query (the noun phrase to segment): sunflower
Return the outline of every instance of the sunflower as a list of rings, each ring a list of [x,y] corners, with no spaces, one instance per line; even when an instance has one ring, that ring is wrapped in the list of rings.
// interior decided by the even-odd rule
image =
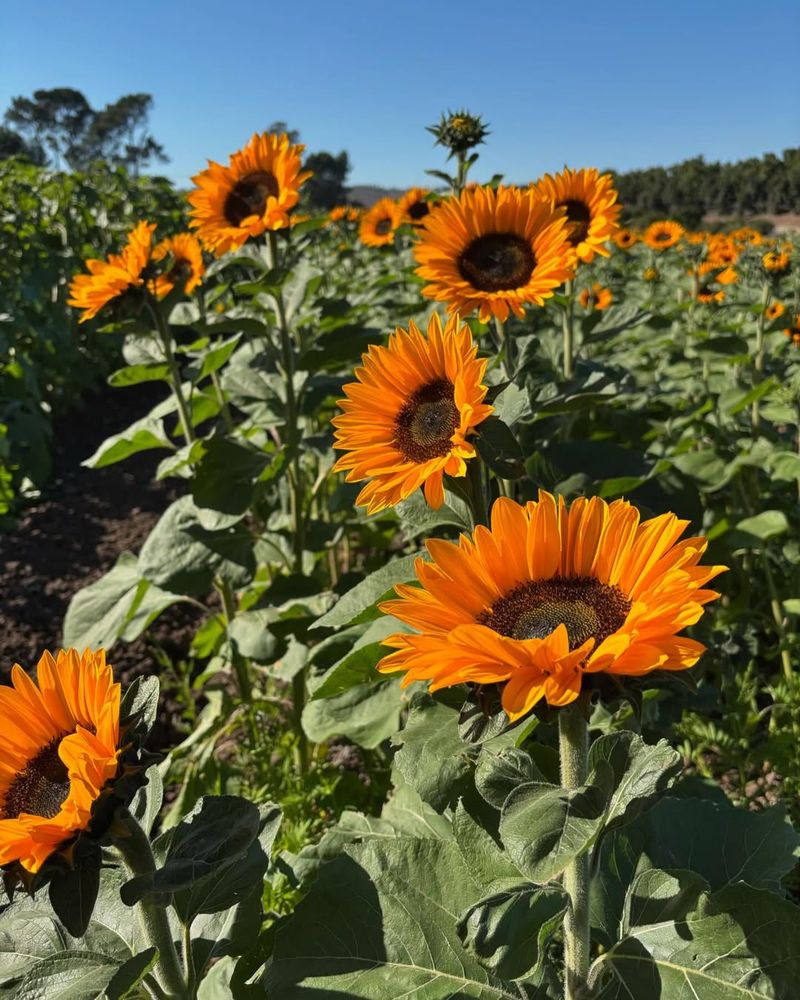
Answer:
[[[170,258],[169,269],[154,279],[154,293],[159,298],[164,298],[177,286],[182,285],[184,293],[188,295],[201,283],[205,270],[200,243],[194,235],[189,233],[183,233],[163,240],[154,248],[151,261],[156,262]]]
[[[330,222],[337,222],[345,220],[348,214],[348,207],[345,205],[338,205],[330,209],[328,218]]]
[[[414,187],[406,192],[398,201],[398,207],[402,220],[418,226],[429,213],[433,204],[428,197],[430,193],[428,189]]]
[[[652,222],[646,230],[643,237],[645,243],[653,249],[662,250],[675,246],[683,236],[684,230],[680,224],[671,220]]]
[[[615,245],[619,248],[625,250],[629,249],[638,242],[638,236],[631,229],[620,229],[613,238]]]
[[[688,231],[683,232],[683,238],[686,243],[690,245],[700,245],[707,241],[708,235],[705,231],[700,231],[694,232]]]
[[[475,448],[468,439],[470,434],[494,409],[483,402],[488,388],[482,382],[488,361],[479,360],[469,327],[460,323],[458,317],[451,317],[443,328],[438,315],[431,316],[425,336],[412,321],[407,332],[398,328],[386,347],[372,345],[355,374],[357,380],[344,386],[346,398],[338,402],[344,414],[334,418],[336,448],[347,452],[335,464],[334,471],[347,471],[347,482],[369,481],[355,501],[371,514],[398,503],[423,485],[427,503],[437,510],[443,502],[443,474],[458,477],[466,474],[466,460],[475,457]]]
[[[609,251],[605,245],[617,232],[621,206],[617,204],[618,192],[614,189],[611,174],[600,175],[596,168],[576,170],[566,168],[563,172],[554,176],[545,174],[534,186],[541,196],[566,212],[569,239],[580,260],[587,263],[591,262],[596,254],[609,257]]]
[[[291,144],[286,134],[254,134],[245,148],[231,155],[227,168],[211,160],[207,169],[192,178],[197,186],[187,197],[193,207],[191,224],[206,247],[219,256],[270,230],[285,228],[290,225],[289,211],[298,203],[300,186],[311,176],[311,172],[301,170],[301,155],[305,146]]]
[[[613,300],[613,295],[610,289],[601,285],[600,283],[595,282],[590,289],[586,288],[581,291],[578,297],[580,305],[585,309],[592,309],[600,311],[604,310],[609,307]]]
[[[27,872],[37,873],[48,857],[89,826],[93,805],[104,788],[117,774],[120,749],[120,685],[113,681],[112,668],[105,663],[105,652],[60,651],[55,659],[46,651],[37,665],[37,682],[32,681],[17,664],[11,672],[12,686],[0,686],[0,865],[5,866],[18,862]]]
[[[534,191],[501,187],[496,188],[471,188],[434,208],[424,221],[420,239],[414,250],[419,275],[431,283],[422,288],[424,296],[448,303],[448,312],[466,315],[478,308],[480,321],[487,322],[492,315],[505,322],[510,311],[522,318],[526,303],[543,304],[563,282],[574,275],[575,255],[568,238],[565,214],[540,198]]]
[[[378,201],[363,215],[359,227],[359,236],[362,242],[369,246],[379,247],[393,243],[395,231],[402,221],[398,204],[393,199],[386,197]]]
[[[697,301],[705,303],[720,302],[724,300],[725,296],[724,290],[717,286],[731,284],[737,280],[737,274],[731,267],[722,268],[710,261],[704,261],[692,272],[696,286],[695,296]]]
[[[772,321],[781,317],[785,311],[785,305],[778,300],[774,300],[765,308],[765,315],[768,320]]]
[[[800,313],[796,313],[791,327],[785,328],[784,331],[785,336],[792,341],[795,345],[800,344]]]
[[[739,256],[739,251],[733,242],[727,237],[721,237],[708,241],[708,253],[707,258],[709,262],[717,266],[723,266],[735,264]]]
[[[762,256],[762,265],[765,271],[775,277],[781,276],[789,270],[790,264],[790,254],[784,251],[780,252],[773,251],[769,251]]]
[[[658,279],[658,271],[653,267],[649,267],[644,270],[643,275],[644,280],[648,282],[652,282]]]
[[[142,273],[150,260],[152,237],[156,225],[141,221],[128,235],[126,245],[118,255],[110,254],[107,260],[88,259],[85,263],[89,274],[76,275],[70,283],[68,304],[84,311],[79,321],[83,323],[96,316],[101,309],[133,288],[143,284]]]
[[[397,599],[381,603],[381,609],[418,631],[392,635],[383,642],[394,650],[379,663],[380,672],[405,671],[404,684],[427,680],[432,690],[463,683],[502,684],[502,706],[512,721],[522,717],[543,697],[551,705],[564,706],[579,696],[585,674],[645,675],[656,669],[681,670],[693,666],[705,649],[700,643],[676,634],[701,618],[702,606],[719,595],[702,587],[725,567],[697,565],[707,545],[704,539],[677,540],[689,524],[668,513],[641,523],[639,511],[627,501],[578,498],[570,505],[542,491],[538,500],[524,506],[500,497],[493,507],[491,530],[479,525],[471,538],[462,535],[458,544],[436,539],[426,542],[432,562],[417,559],[415,570],[421,586],[397,585]]]

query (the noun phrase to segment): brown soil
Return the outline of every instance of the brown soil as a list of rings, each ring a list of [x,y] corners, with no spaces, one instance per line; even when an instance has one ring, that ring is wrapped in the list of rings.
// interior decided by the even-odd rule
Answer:
[[[80,465],[105,438],[120,431],[147,412],[161,397],[159,390],[149,384],[131,389],[106,389],[86,399],[83,409],[60,419],[54,429],[54,470],[52,480],[39,500],[21,513],[17,527],[10,534],[0,534],[0,675],[5,679],[15,661],[31,670],[43,650],[59,647],[65,610],[73,594],[108,571],[123,550],[137,551],[167,505],[177,496],[174,481],[154,482],[154,471],[163,452],[146,452],[118,464],[94,471]],[[129,644],[118,643],[108,656],[119,679],[128,682],[138,675],[160,672],[155,654],[159,645],[172,660],[185,656],[201,613],[188,605],[175,605],[160,617],[146,637]],[[176,741],[171,721],[177,706],[162,697],[160,718],[152,736],[152,747],[164,747]]]

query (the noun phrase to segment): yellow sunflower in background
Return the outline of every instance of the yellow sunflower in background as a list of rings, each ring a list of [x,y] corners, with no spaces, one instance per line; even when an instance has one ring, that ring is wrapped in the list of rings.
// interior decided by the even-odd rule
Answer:
[[[397,504],[423,485],[426,502],[437,510],[444,501],[443,475],[464,476],[468,459],[475,457],[475,449],[468,436],[494,409],[483,402],[488,388],[482,382],[488,361],[477,359],[477,348],[468,327],[452,316],[443,328],[438,315],[431,316],[426,336],[411,322],[408,331],[398,328],[386,347],[372,345],[355,373],[356,381],[343,386],[346,398],[338,402],[344,414],[334,418],[336,448],[346,452],[335,464],[334,472],[345,472],[348,483],[369,480],[355,501],[371,514]]]
[[[85,264],[90,274],[75,275],[70,285],[68,304],[84,311],[79,321],[83,323],[97,315],[102,308],[122,296],[130,289],[143,284],[142,273],[150,260],[152,237],[156,225],[141,221],[128,235],[126,245],[118,255],[110,254],[107,260],[88,259]]]
[[[533,191],[500,186],[496,188],[470,188],[436,206],[426,218],[414,251],[418,266],[415,272],[430,283],[423,288],[423,294],[430,298],[448,303],[448,312],[466,315],[478,308],[480,321],[487,322],[492,315],[505,322],[510,312],[522,318],[525,304],[542,305],[563,282],[574,275],[575,255],[568,238],[564,211],[555,209]]]
[[[733,241],[726,236],[722,236],[708,241],[708,252],[707,257],[708,261],[717,266],[731,265],[737,262],[739,255],[739,251]]]
[[[414,187],[406,192],[398,201],[398,207],[402,220],[413,225],[421,225],[423,220],[429,213],[434,203],[427,199],[431,192],[426,188]]]
[[[600,175],[596,168],[576,170],[566,169],[553,177],[546,173],[534,186],[541,196],[566,211],[569,239],[580,260],[587,263],[591,262],[596,254],[609,257],[609,251],[605,245],[617,232],[621,206],[617,204],[618,192],[614,189],[611,174]]]
[[[159,242],[153,250],[152,261],[158,262],[169,258],[169,269],[154,279],[154,294],[159,298],[165,297],[177,286],[181,286],[185,294],[189,295],[202,281],[205,271],[201,247],[197,238],[191,233],[182,233]]]
[[[301,156],[305,146],[291,144],[287,135],[254,134],[246,146],[230,156],[228,167],[209,160],[209,167],[192,178],[197,187],[187,196],[192,207],[190,225],[195,228],[203,244],[218,256],[243,245],[249,238],[258,236],[269,230],[276,230],[288,227],[290,223],[289,212],[297,204],[301,186],[312,174],[302,171]]]
[[[698,231],[694,232],[690,231],[685,231],[683,234],[683,238],[686,243],[690,245],[700,245],[707,241],[708,235],[705,231]]]
[[[762,256],[762,265],[765,271],[774,277],[778,277],[786,273],[789,269],[791,260],[789,252],[783,251],[779,252],[773,251],[769,251]]]
[[[340,205],[330,209],[328,218],[330,222],[336,222],[346,220],[348,213],[348,206]]]
[[[645,243],[653,249],[662,250],[675,246],[681,239],[684,233],[683,227],[678,223],[670,220],[652,222],[645,231],[643,238]]]
[[[772,321],[781,317],[785,311],[785,305],[778,300],[774,300],[765,308],[765,315],[768,320]]]
[[[590,289],[586,288],[581,291],[578,297],[580,305],[585,309],[591,309],[599,311],[604,310],[610,306],[613,300],[613,295],[610,289],[601,285],[600,283],[595,282]]]
[[[638,236],[631,229],[620,229],[613,238],[615,245],[619,248],[625,250],[629,249],[638,242]]]
[[[730,267],[723,268],[711,261],[705,261],[698,266],[694,272],[696,284],[695,298],[700,302],[707,303],[724,301],[725,293],[720,286],[729,285],[736,282],[738,277],[736,271]]]
[[[791,326],[784,329],[785,336],[791,340],[796,345],[800,345],[800,313],[796,313]]]
[[[383,642],[394,650],[379,663],[380,672],[405,671],[403,685],[426,680],[433,690],[463,683],[502,684],[502,706],[512,721],[522,717],[543,697],[551,705],[564,706],[579,696],[585,674],[600,673],[640,676],[657,669],[682,670],[692,666],[705,649],[699,642],[676,634],[700,619],[704,605],[719,595],[703,586],[725,567],[698,565],[707,543],[698,537],[677,541],[689,523],[669,513],[641,522],[639,511],[627,501],[578,498],[569,507],[564,500],[540,491],[539,499],[522,506],[505,497],[495,501],[490,529],[479,525],[471,538],[462,535],[458,543],[435,539],[426,542],[432,562],[418,559],[415,568],[420,586],[397,585],[397,599],[384,602],[380,609],[418,631],[393,635]]]
[[[643,273],[643,277],[645,281],[650,282],[656,281],[658,277],[658,273],[656,269],[652,267],[647,267]]]
[[[393,243],[395,231],[402,221],[398,204],[393,199],[386,197],[378,201],[362,216],[359,228],[359,239],[368,246],[380,247]]]
[[[74,836],[88,827],[93,806],[106,784],[116,776],[120,749],[120,685],[114,682],[111,667],[105,663],[105,652],[60,651],[55,658],[46,651],[38,663],[36,683],[16,664],[11,673],[12,686],[0,686],[0,866],[17,862],[30,873],[37,873],[49,856],[67,845]]]

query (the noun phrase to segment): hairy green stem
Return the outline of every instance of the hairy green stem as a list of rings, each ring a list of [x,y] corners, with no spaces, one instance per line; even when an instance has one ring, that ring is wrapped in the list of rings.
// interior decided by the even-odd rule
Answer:
[[[582,1000],[585,996],[590,957],[589,912],[589,854],[585,853],[580,857],[573,860],[564,873],[563,883],[569,899],[569,907],[564,920],[565,991],[565,1000]],[[579,700],[559,711],[559,743],[562,785],[568,789],[578,788],[586,782],[588,768],[588,729],[583,703]]]
[[[290,457],[290,471],[289,475],[291,514],[293,530],[294,571],[300,575],[303,571],[303,561],[305,526],[303,503],[304,482],[300,451],[299,418],[298,403],[294,385],[295,365],[294,350],[291,340],[282,291],[279,287],[273,294],[277,312],[282,360],[285,375],[286,393],[286,421],[285,446]],[[305,700],[305,668],[293,680],[294,725],[297,740],[296,761],[302,775],[308,770],[308,741],[302,726],[301,718]],[[277,235],[273,230],[268,232],[268,242],[272,266],[276,267],[279,261]]]
[[[181,967],[166,908],[152,902],[148,902],[146,898],[139,901],[137,909],[140,922],[146,941],[159,950],[155,971],[156,979],[168,997],[183,1000],[189,996]],[[149,875],[157,869],[148,837],[134,817],[128,812],[122,819],[125,835],[119,835],[113,840],[132,875]]]
[[[754,357],[754,365],[755,373],[754,386],[760,383],[764,367],[764,333],[766,318],[766,310],[769,304],[770,292],[769,282],[765,282],[763,286],[759,313],[757,318],[756,333],[756,341]],[[758,431],[760,420],[760,411],[759,400],[755,399],[752,403],[751,412],[751,422],[754,433]]]
[[[565,380],[573,378],[574,330],[574,281],[570,280],[566,282],[564,294],[568,298],[568,302],[563,306],[562,311],[563,355],[563,373]]]
[[[169,370],[171,387],[178,411],[182,432],[187,443],[192,443],[195,439],[189,407],[183,392],[182,380],[172,346],[171,336],[166,322],[157,304],[148,303],[148,307],[156,326],[156,332],[162,348]]]

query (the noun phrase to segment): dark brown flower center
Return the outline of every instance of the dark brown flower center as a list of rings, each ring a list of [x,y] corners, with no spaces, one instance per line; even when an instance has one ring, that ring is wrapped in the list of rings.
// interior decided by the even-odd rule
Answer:
[[[392,223],[391,219],[387,217],[378,221],[375,226],[375,233],[381,236],[389,234],[392,228]]]
[[[660,231],[655,234],[655,242],[668,242],[671,238],[671,233],[667,231]]]
[[[276,179],[272,173],[265,171],[256,171],[245,176],[238,181],[227,196],[225,200],[223,212],[228,222],[234,226],[238,226],[249,216],[263,214],[269,196],[277,197],[279,193],[279,187]]]
[[[66,767],[58,756],[58,748],[63,737],[57,737],[30,760],[10,785],[0,809],[0,816],[4,819],[12,819],[24,812],[50,819],[56,816],[69,792],[70,784]]]
[[[526,285],[530,279],[536,264],[535,256],[528,241],[513,233],[490,233],[473,240],[462,253],[458,261],[458,267],[462,278],[478,290],[490,292],[515,289]]]
[[[494,603],[491,609],[478,616],[477,621],[502,635],[515,639],[546,638],[562,623],[567,627],[570,649],[575,649],[590,638],[595,638],[595,648],[624,623],[632,603],[618,587],[601,583],[590,577],[563,578],[557,576],[549,579],[520,585]]]
[[[451,438],[460,422],[460,415],[454,400],[454,386],[448,379],[438,379],[419,388],[413,393],[397,415],[393,443],[406,460],[419,463],[448,454],[452,447]]]
[[[582,200],[570,199],[558,203],[557,207],[563,207],[566,212],[568,240],[572,246],[577,246],[587,238],[591,221],[591,213],[589,208]]]
[[[184,258],[175,258],[174,262],[166,276],[169,281],[176,285],[181,284],[185,284],[191,276],[192,272],[192,267],[189,261]]]
[[[413,203],[407,208],[407,213],[413,221],[417,221],[425,217],[430,211],[428,203],[424,199]]]

